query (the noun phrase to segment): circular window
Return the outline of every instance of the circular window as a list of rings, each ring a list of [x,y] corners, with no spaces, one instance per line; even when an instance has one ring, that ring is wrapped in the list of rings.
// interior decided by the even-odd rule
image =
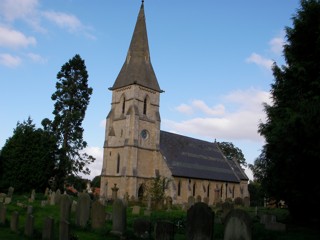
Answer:
[[[147,139],[149,136],[149,132],[145,129],[141,131],[141,136],[143,139]]]

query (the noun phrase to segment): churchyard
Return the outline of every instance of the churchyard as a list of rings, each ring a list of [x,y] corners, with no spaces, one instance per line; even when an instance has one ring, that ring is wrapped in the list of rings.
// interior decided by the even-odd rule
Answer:
[[[48,190],[44,193],[37,193],[33,190],[30,194],[20,195],[15,194],[12,188],[6,193],[0,193],[0,240],[21,239],[54,239],[69,240],[132,239],[196,239],[235,240],[239,239],[250,240],[266,240],[287,239],[296,240],[300,239],[307,240],[313,240],[320,239],[320,233],[316,230],[290,225],[287,209],[274,209],[247,207],[240,201],[228,202],[210,206],[191,197],[189,198],[189,202],[182,206],[174,206],[169,198],[163,204],[155,206],[148,200],[140,202],[133,199],[126,198],[122,200],[118,199],[103,204],[98,200],[86,193],[80,193],[76,195],[61,194],[60,191],[54,192]]]

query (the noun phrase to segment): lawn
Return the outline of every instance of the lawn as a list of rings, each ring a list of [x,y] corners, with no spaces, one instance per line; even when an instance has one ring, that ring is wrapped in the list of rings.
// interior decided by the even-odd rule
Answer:
[[[55,239],[59,239],[58,231],[59,229],[59,207],[48,205],[41,207],[41,200],[45,200],[43,194],[36,194],[36,200],[32,203],[28,203],[28,197],[24,195],[14,196],[12,202],[7,207],[6,220],[5,224],[0,225],[0,240],[17,240],[31,239],[24,236],[24,228],[27,209],[27,205],[33,206],[34,224],[34,232],[32,240],[41,239],[44,219],[49,216],[54,218]],[[319,231],[289,224],[288,211],[285,209],[273,209],[259,208],[259,213],[265,213],[277,215],[277,220],[287,224],[287,232],[277,232],[265,230],[263,225],[259,223],[259,218],[255,214],[254,208],[244,208],[249,213],[253,220],[252,239],[257,240],[320,240],[320,233]],[[173,207],[171,211],[153,211],[150,216],[144,216],[142,210],[140,215],[132,215],[132,207],[127,207],[127,231],[126,233],[127,239],[137,239],[133,233],[133,221],[138,218],[143,218],[151,221],[153,225],[159,220],[168,220],[180,226],[176,228],[175,240],[181,240],[186,239],[185,230],[186,212],[177,207]],[[75,215],[72,211],[70,222],[70,231],[72,240],[92,240],[119,239],[119,237],[113,236],[110,232],[112,228],[112,224],[111,220],[106,221],[104,229],[98,230],[91,230],[90,223],[84,228],[78,227],[74,225]],[[10,220],[11,214],[15,211],[19,212],[19,228],[18,232],[14,233],[10,231]],[[223,239],[223,224],[217,221],[214,225],[214,240]],[[112,213],[112,205],[106,205],[106,212]],[[220,212],[218,209],[213,209],[216,213],[218,219]],[[24,204],[24,206],[18,206],[17,202]]]

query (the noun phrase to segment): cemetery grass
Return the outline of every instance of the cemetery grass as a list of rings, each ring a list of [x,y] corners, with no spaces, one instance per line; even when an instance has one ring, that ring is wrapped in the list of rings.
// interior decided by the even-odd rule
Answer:
[[[36,240],[42,238],[42,231],[44,219],[51,216],[54,220],[54,232],[55,239],[59,239],[59,207],[48,205],[41,207],[41,200],[46,200],[42,194],[37,194],[36,199],[33,203],[29,203],[27,195],[14,196],[12,202],[7,207],[6,220],[5,224],[0,225],[0,240]],[[277,216],[277,221],[282,222],[287,224],[287,231],[284,233],[265,230],[263,225],[259,223],[259,219],[254,216],[254,208],[244,208],[251,216],[253,220],[253,224],[252,239],[259,240],[316,240],[320,239],[320,232],[316,230],[304,227],[291,225],[287,209],[267,209],[263,208],[259,209],[260,213],[272,214]],[[132,207],[129,206],[127,210],[127,239],[133,240],[138,239],[134,235],[132,226],[135,219],[142,218],[151,221],[153,225],[160,220],[174,222],[177,227],[174,240],[186,240],[185,232],[186,228],[186,212],[178,208],[173,206],[172,210],[153,211],[151,216],[144,216],[143,211],[145,207],[142,207],[140,215],[132,215]],[[71,213],[70,224],[70,240],[104,240],[106,239],[115,240],[120,238],[111,234],[112,224],[110,220],[106,222],[105,227],[100,230],[92,230],[89,222],[87,227],[82,228],[74,225],[75,219],[74,213]],[[24,236],[24,227],[28,205],[33,206],[34,224],[34,233],[32,238],[28,238]],[[216,213],[214,228],[214,240],[223,240],[223,225],[217,221],[220,214],[219,210],[213,209]],[[18,232],[15,233],[10,231],[10,220],[11,214],[15,211],[19,212],[19,225]],[[112,209],[111,205],[107,205],[106,211],[111,213]],[[17,202],[25,204],[22,207],[17,205]]]

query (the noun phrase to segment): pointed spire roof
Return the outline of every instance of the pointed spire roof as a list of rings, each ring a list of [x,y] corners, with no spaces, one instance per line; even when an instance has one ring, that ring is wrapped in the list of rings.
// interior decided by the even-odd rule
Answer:
[[[113,90],[130,85],[137,84],[151,89],[160,92],[162,92],[159,85],[154,71],[151,63],[149,49],[147,33],[143,0],[140,9],[135,27],[129,48],[126,59],[117,77],[113,86],[108,89]]]

